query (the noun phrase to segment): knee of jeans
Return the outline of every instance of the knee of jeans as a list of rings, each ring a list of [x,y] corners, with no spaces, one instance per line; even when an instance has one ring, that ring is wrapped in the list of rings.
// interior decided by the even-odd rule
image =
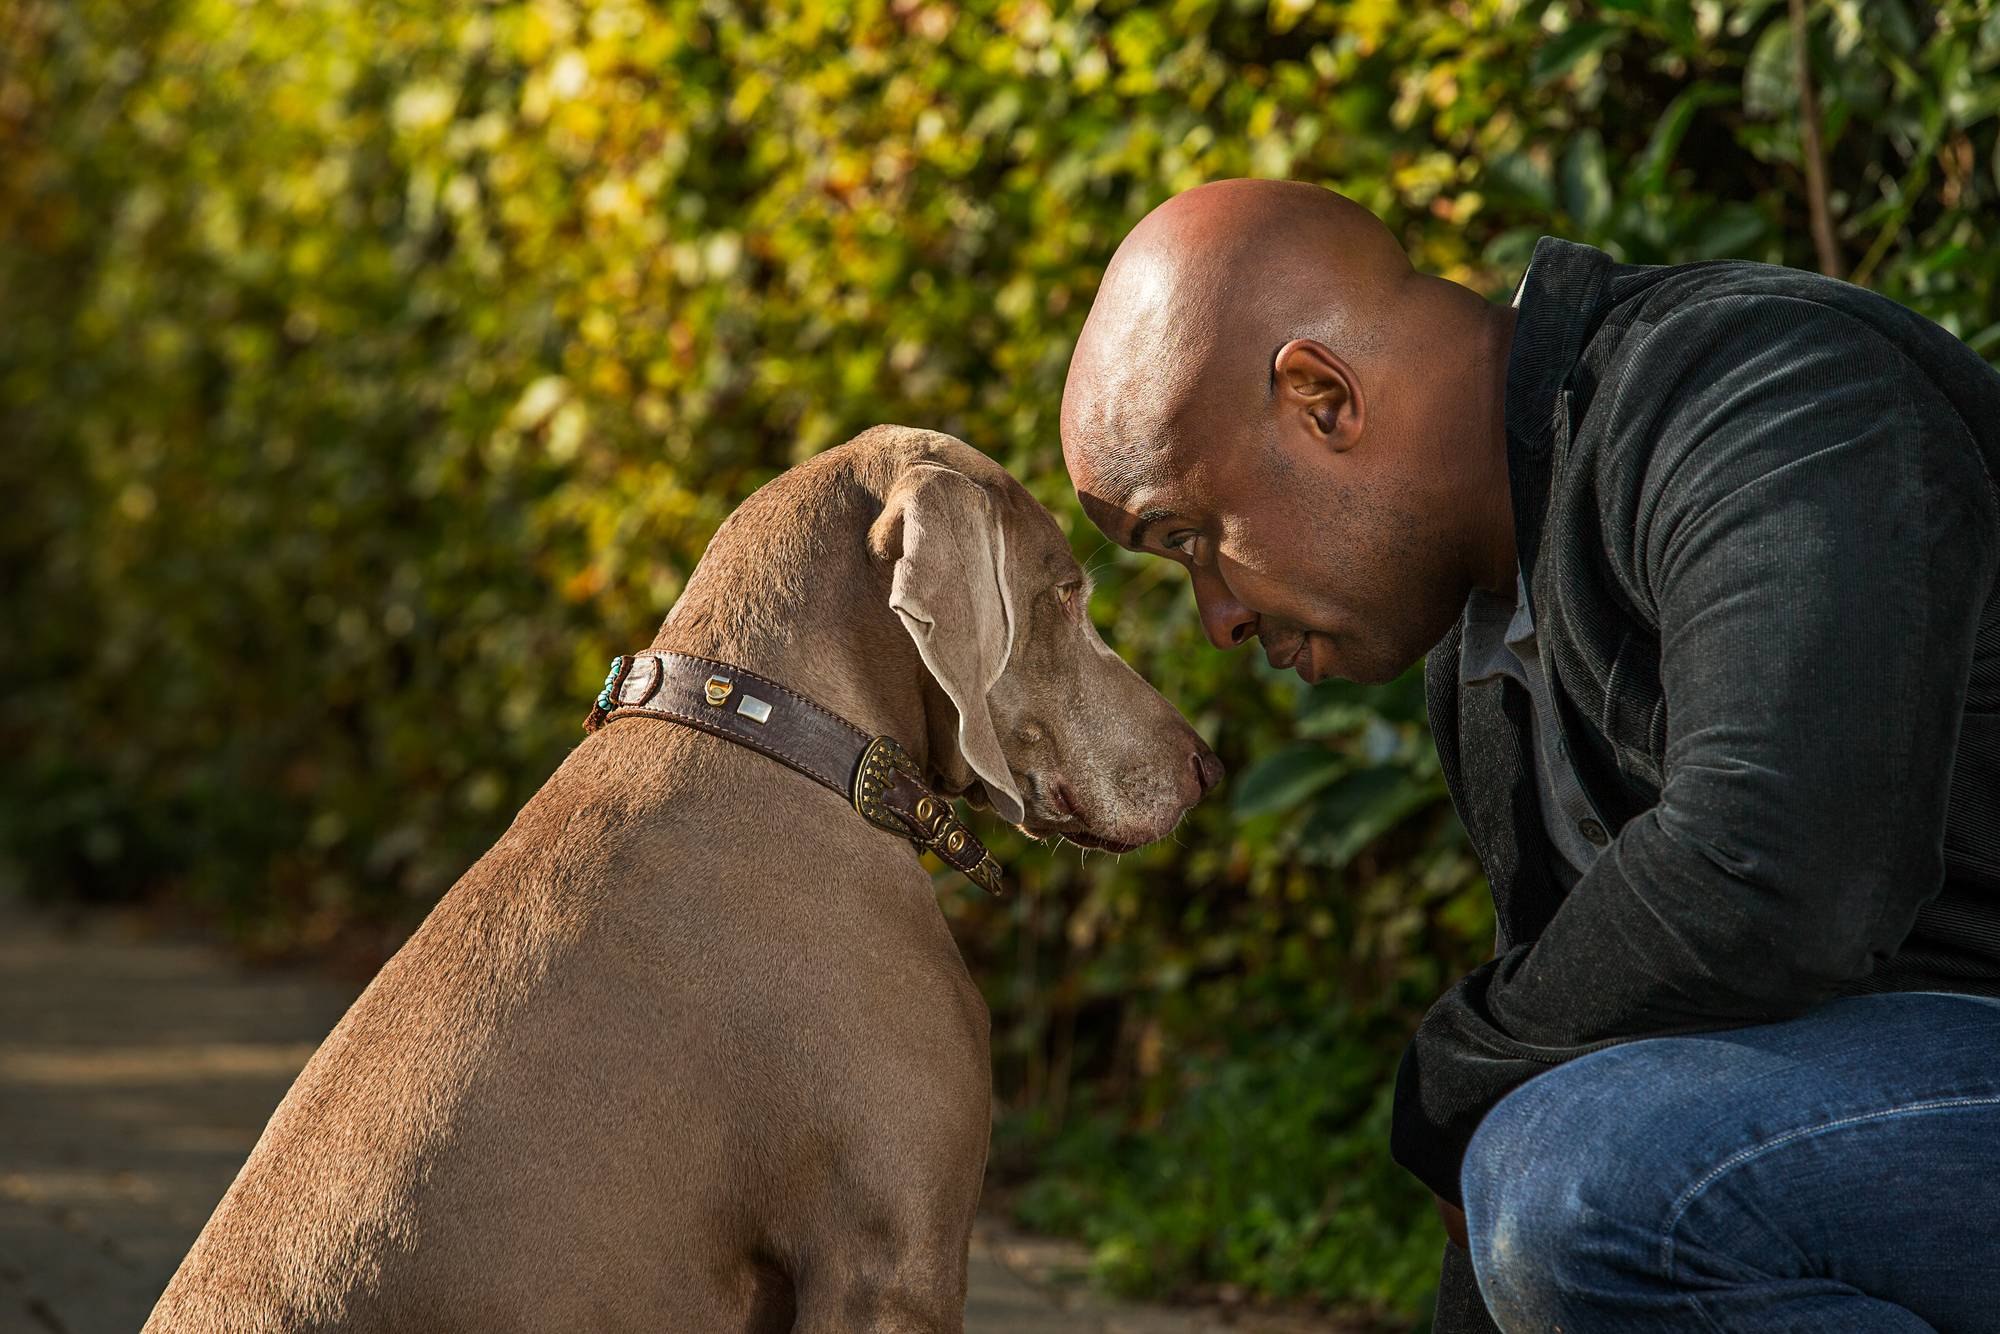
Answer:
[[[1640,1212],[1625,1180],[1629,1147],[1601,1123],[1588,1099],[1574,1097],[1566,1079],[1544,1076],[1507,1097],[1485,1118],[1471,1144],[1461,1175],[1471,1252],[1480,1290],[1504,1328],[1549,1328],[1561,1319],[1563,1296],[1605,1289],[1615,1272],[1643,1262],[1643,1220],[1620,1216],[1628,1203]]]
[[[1531,1150],[1525,1129],[1503,1104],[1484,1120],[1470,1147],[1461,1174],[1469,1247],[1480,1290],[1493,1314],[1505,1328],[1545,1327],[1552,1317],[1549,1307],[1561,1281],[1559,1258],[1572,1242],[1564,1235],[1573,1212],[1567,1205],[1569,1189],[1565,1162],[1543,1160]]]

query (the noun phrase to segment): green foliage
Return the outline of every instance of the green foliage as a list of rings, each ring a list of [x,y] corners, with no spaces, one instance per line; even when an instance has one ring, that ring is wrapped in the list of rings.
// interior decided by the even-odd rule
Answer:
[[[1090,1231],[1135,1283],[1222,1279],[1407,1313],[1423,1301],[1424,1200],[1380,1158],[1380,1094],[1414,1015],[1491,940],[1481,883],[1441,796],[1413,679],[1376,692],[1298,684],[1205,648],[1176,574],[1103,551],[1063,481],[1055,420],[1068,353],[1105,261],[1126,229],[1167,194],[1219,176],[1289,176],[1331,184],[1384,216],[1421,267],[1503,297],[1539,233],[1561,233],[1644,263],[1736,255],[1810,266],[1793,32],[1772,0],[1342,0],[1177,0],[1167,3],[504,0],[472,6],[377,0],[0,0],[0,393],[6,408],[0,692],[0,853],[11,876],[50,893],[176,895],[267,949],[308,949],[359,923],[408,924],[470,863],[563,753],[610,654],[647,641],[718,521],[753,487],[793,461],[886,419],[947,429],[1001,457],[1059,516],[1099,575],[1105,637],[1187,710],[1240,778],[1162,847],[1081,862],[996,837],[1020,892],[999,904],[947,887],[945,902],[993,1005],[1002,1101],[1039,1177],[1039,1216]],[[2000,187],[2000,12],[1990,0],[1835,0],[1810,7],[1834,220],[1851,272],[1989,350],[2000,347],[1999,253],[1985,238]]]
[[[1371,1060],[1357,1059],[1355,1015],[1335,1013],[1308,1031],[1244,1035],[1226,1056],[1197,1058],[1185,1072],[1191,1091],[1155,1123],[1137,1130],[1094,1119],[1057,1141],[1017,1206],[1022,1220],[1034,1228],[1079,1235],[1092,1244],[1094,1271],[1114,1289],[1141,1293],[1186,1286],[1189,1275],[1221,1275],[1245,1290],[1296,1302],[1340,1296],[1348,1319],[1369,1314],[1393,1324],[1410,1294],[1433,1282],[1443,1233],[1427,1197],[1407,1189],[1384,1151],[1392,1095]]]

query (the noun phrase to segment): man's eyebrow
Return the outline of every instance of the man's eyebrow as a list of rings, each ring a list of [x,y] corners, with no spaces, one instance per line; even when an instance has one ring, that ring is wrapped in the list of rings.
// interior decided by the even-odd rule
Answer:
[[[1135,549],[1142,545],[1146,531],[1155,522],[1172,517],[1172,511],[1161,509],[1150,509],[1140,515],[1136,524],[1127,536],[1125,545]]]

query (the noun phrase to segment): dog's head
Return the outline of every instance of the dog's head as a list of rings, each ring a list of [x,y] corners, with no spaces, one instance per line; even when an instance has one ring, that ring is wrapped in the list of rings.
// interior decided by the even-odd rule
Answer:
[[[874,558],[891,565],[889,604],[914,642],[925,667],[956,712],[955,755],[933,755],[932,764],[948,783],[1038,838],[1059,835],[1087,846],[1123,851],[1161,837],[1222,777],[1222,765],[1177,710],[1102,642],[1088,615],[1090,583],[1050,513],[997,464],[961,442],[934,435],[932,446],[902,467],[868,536]]]

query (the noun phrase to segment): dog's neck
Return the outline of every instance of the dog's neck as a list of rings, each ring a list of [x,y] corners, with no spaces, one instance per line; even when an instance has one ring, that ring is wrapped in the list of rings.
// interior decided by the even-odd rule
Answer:
[[[910,752],[938,792],[958,796],[975,781],[955,745],[956,713],[888,604],[891,569],[869,555],[865,536],[882,500],[850,477],[834,477],[803,505],[793,496],[780,515],[760,491],[720,529],[650,647],[721,660],[747,668],[808,696],[869,734],[891,735]],[[794,514],[811,514],[811,524],[797,524]]]

